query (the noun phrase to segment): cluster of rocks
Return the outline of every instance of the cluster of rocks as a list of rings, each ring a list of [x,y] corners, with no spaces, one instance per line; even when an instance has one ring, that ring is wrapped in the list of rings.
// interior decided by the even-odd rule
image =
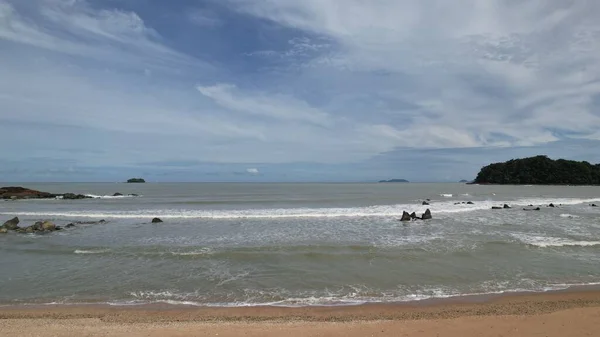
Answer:
[[[400,221],[407,222],[405,221],[422,220],[427,220],[432,219],[432,215],[430,210],[428,208],[422,215],[421,217],[418,217],[415,212],[410,213],[410,214],[406,211],[404,211]]]
[[[50,232],[62,230],[63,227],[57,226],[53,223],[49,221],[39,221],[32,225],[27,227],[18,227],[20,220],[16,217],[5,222],[0,228],[0,233],[6,233],[9,231],[14,231],[18,233],[27,233]]]
[[[24,188],[22,187],[17,187],[11,186],[13,187],[0,187],[0,199],[7,199],[11,200],[22,199],[42,199],[55,198],[59,195]]]
[[[510,205],[505,204],[502,206],[492,206],[492,209],[496,210],[503,209],[509,209],[513,207],[508,206]]]
[[[72,228],[77,225],[81,225],[102,224],[107,222],[105,220],[95,221],[91,221],[75,222],[67,224],[63,227],[59,226],[49,221],[39,221],[30,226],[24,227],[19,227],[20,219],[16,217],[5,222],[0,228],[0,233],[6,233],[10,231],[13,231],[17,233],[27,234],[32,233],[47,233],[62,230],[66,228]]]
[[[475,204],[471,201],[466,202],[462,201],[464,202],[457,202],[453,204],[455,205],[466,204],[470,205],[474,205]]]
[[[9,200],[34,199],[54,199],[61,198],[65,200],[73,200],[90,199],[95,198],[88,195],[72,193],[57,194],[39,191],[25,188],[21,187],[0,187],[0,199]],[[124,194],[117,192],[112,195],[116,197],[121,196],[125,196]],[[140,196],[137,194],[129,194],[126,196],[136,197]]]

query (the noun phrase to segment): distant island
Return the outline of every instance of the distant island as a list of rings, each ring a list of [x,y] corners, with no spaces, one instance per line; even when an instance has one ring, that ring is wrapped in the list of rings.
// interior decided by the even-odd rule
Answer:
[[[127,180],[127,183],[145,183],[145,180],[141,178],[132,178]]]
[[[388,180],[380,180],[379,183],[409,183],[409,181],[404,179],[392,179]]]
[[[523,185],[600,185],[600,164],[593,165],[585,161],[581,162],[561,159],[553,160],[544,155],[520,159],[515,159],[505,162],[491,164],[482,168],[473,183],[478,184],[500,184]]]

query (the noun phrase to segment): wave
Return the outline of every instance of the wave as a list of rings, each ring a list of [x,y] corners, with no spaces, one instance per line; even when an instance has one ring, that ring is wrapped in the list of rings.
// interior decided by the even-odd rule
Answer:
[[[523,198],[525,199],[494,201],[474,201],[474,204],[456,204],[452,201],[434,202],[425,206],[414,204],[381,205],[345,208],[282,208],[260,209],[214,210],[168,209],[125,211],[102,211],[90,210],[55,212],[1,212],[2,215],[41,217],[93,218],[142,219],[157,217],[164,219],[222,219],[307,218],[346,218],[369,217],[400,217],[404,211],[421,213],[428,209],[435,214],[447,214],[489,210],[494,206],[500,206],[504,204],[508,204],[514,207],[522,207],[530,204],[541,206],[552,203],[565,206],[583,204],[594,202],[600,202],[600,198],[589,199],[567,198]]]
[[[444,299],[461,297],[482,296],[522,293],[540,293],[565,290],[570,288],[600,285],[600,282],[564,283],[550,283],[527,280],[533,282],[531,286],[515,284],[511,286],[508,281],[497,281],[485,282],[477,287],[479,291],[461,291],[444,286],[420,289],[402,294],[402,291],[382,292],[358,286],[346,286],[338,291],[326,291],[319,294],[315,291],[303,292],[295,294],[282,289],[274,289],[270,291],[252,290],[245,290],[244,300],[217,301],[213,298],[208,298],[196,293],[180,293],[176,291],[141,291],[129,293],[133,299],[107,302],[110,305],[118,306],[127,305],[142,305],[156,303],[204,307],[244,307],[265,306],[284,307],[347,306],[380,303],[398,303],[415,302],[434,299]]]
[[[78,249],[73,252],[76,254],[102,254],[107,253],[111,251],[110,249],[106,249],[90,250]]]
[[[114,195],[102,195],[86,194],[87,197],[90,197],[96,199],[117,199],[130,198],[141,197],[141,195],[131,195],[133,194],[116,196]]]
[[[568,213],[566,214],[560,214],[560,217],[567,218],[578,218],[581,216],[569,214]]]
[[[441,197],[449,198],[453,197],[453,194],[440,194]]]
[[[515,234],[514,236],[519,240],[525,244],[536,247],[540,248],[561,247],[589,247],[600,246],[600,241],[592,241],[576,240],[561,238],[552,237],[536,236],[521,235]]]

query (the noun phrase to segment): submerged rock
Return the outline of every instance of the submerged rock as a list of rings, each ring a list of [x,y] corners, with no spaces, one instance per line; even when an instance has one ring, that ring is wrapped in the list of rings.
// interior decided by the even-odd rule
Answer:
[[[468,201],[467,204],[471,205],[475,204],[471,201]]]
[[[551,203],[547,206],[553,208],[556,206],[552,203]]]
[[[499,210],[504,208],[502,207],[496,206],[492,206],[493,211],[494,210]]]
[[[401,221],[410,221],[412,220],[411,216],[408,212],[404,211],[402,216],[400,220]]]
[[[120,196],[124,196],[123,195],[122,193],[117,193],[119,192],[113,194],[114,197]]]
[[[423,205],[430,205],[427,201],[423,201],[422,204]]]
[[[594,207],[599,207],[595,204],[592,204],[589,206]]]
[[[509,205],[505,204],[503,206],[504,209],[510,209],[511,207]]]
[[[538,208],[525,208],[522,210],[527,211],[539,211],[541,210],[540,207],[536,207]]]
[[[19,224],[20,221],[18,217],[14,217],[14,218],[9,220],[4,223],[1,227],[6,229],[9,230],[15,230],[19,228],[18,224]]]
[[[432,215],[430,210],[428,208],[423,214],[421,218],[423,220],[427,220],[432,219]]]
[[[154,223],[162,223],[163,221],[159,218],[153,218],[151,222]]]

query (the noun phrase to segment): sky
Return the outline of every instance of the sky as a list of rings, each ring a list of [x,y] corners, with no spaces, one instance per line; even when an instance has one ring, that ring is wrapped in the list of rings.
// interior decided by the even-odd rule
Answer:
[[[600,1],[590,0],[371,0],[0,0],[0,136],[0,181],[121,181],[137,175],[153,181],[373,181],[400,177],[412,181],[455,181],[474,178],[481,167],[493,162],[541,154],[559,158],[600,162]]]

